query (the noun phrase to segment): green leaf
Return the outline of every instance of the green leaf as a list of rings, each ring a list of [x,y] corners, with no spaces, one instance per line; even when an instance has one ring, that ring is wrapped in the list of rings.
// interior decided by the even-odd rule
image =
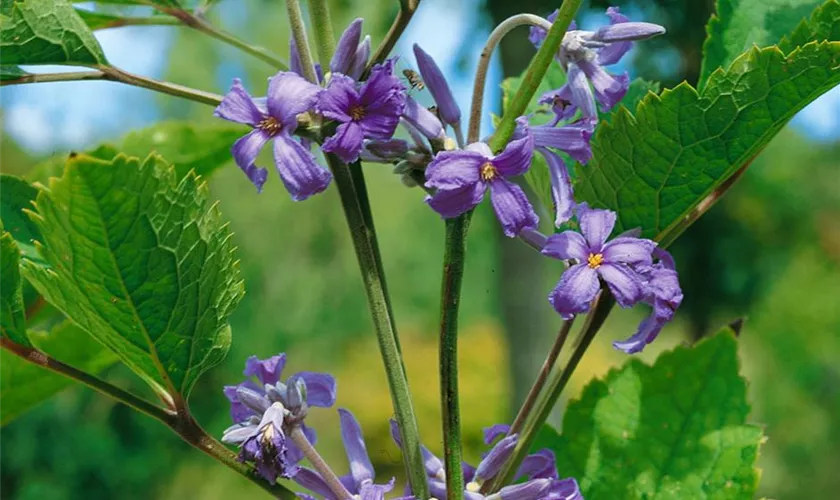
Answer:
[[[840,3],[836,0],[829,0],[821,7],[815,10],[809,19],[802,21],[792,33],[788,36],[783,37],[779,44],[780,49],[786,53],[794,50],[797,46],[804,45],[810,41],[819,40],[840,41]]]
[[[24,275],[47,300],[112,351],[158,392],[186,398],[199,375],[222,360],[230,345],[230,329],[226,321],[244,292],[229,228],[222,221],[217,207],[209,202],[206,186],[190,174],[177,183],[174,170],[155,155],[143,162],[120,155],[108,162],[79,154],[69,159],[62,178],[53,180],[38,194],[36,219],[45,240],[38,247],[49,268],[25,259],[23,265]]]
[[[144,17],[132,17],[115,14],[93,11],[82,9],[77,9],[78,14],[91,30],[99,30],[134,25],[179,25],[182,23],[177,19],[167,15],[155,15]]]
[[[14,80],[25,76],[31,74],[16,65],[0,65],[0,81]]]
[[[67,0],[18,0],[3,9],[0,19],[0,62],[5,65],[28,64],[51,64],[92,65],[107,64],[104,53],[90,30]]]
[[[618,212],[617,232],[641,226],[643,237],[654,238],[667,245],[685,228],[679,225],[702,200],[754,158],[778,131],[803,107],[840,82],[840,42],[811,42],[786,56],[777,48],[753,49],[736,60],[727,71],[716,71],[701,92],[684,83],[657,96],[649,93],[632,114],[626,110],[618,110],[611,123],[600,124],[592,141],[593,158],[585,168],[578,169],[580,176],[575,188],[577,200]]]
[[[40,240],[40,231],[38,227],[23,211],[33,209],[33,203],[37,195],[37,190],[23,179],[12,175],[0,174],[0,191],[2,195],[0,199],[0,219],[2,219],[5,230],[10,232],[24,256],[30,259],[36,260],[40,258],[34,246],[33,241]]]
[[[754,44],[763,47],[778,44],[782,37],[794,30],[801,20],[809,16],[825,0],[717,0],[717,13],[712,15],[707,26],[707,36],[703,49],[704,54],[698,88],[702,88],[711,74],[718,68],[726,68],[742,53],[749,50]]]
[[[0,236],[0,291],[0,326],[2,330],[2,335],[16,343],[28,346],[29,342],[26,333],[25,311],[22,293],[22,282],[20,272],[20,251],[11,234],[3,230]]]
[[[73,384],[72,380],[25,361],[3,350],[0,354],[0,405],[4,409],[0,415],[0,426],[4,426],[38,404],[50,398]],[[116,356],[97,342],[86,332],[68,321],[64,321],[48,332],[30,332],[29,337],[38,349],[63,362],[87,373],[96,374],[117,362]]]
[[[659,357],[652,367],[632,358],[621,369],[611,370],[604,379],[591,382],[584,390],[579,400],[571,402],[564,416],[562,435],[548,427],[541,429],[533,449],[551,448],[554,452],[561,477],[576,477],[586,500],[610,499],[684,500],[751,499],[756,491],[759,474],[754,466],[763,432],[758,426],[745,424],[750,409],[746,399],[746,382],[739,374],[736,340],[729,329],[692,347],[680,347]]]

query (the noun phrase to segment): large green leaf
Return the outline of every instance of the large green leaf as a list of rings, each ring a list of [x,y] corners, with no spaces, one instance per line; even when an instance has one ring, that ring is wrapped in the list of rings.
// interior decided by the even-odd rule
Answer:
[[[26,334],[26,327],[20,268],[20,251],[11,234],[3,230],[0,236],[0,291],[0,329],[2,329],[2,336],[22,345],[30,345]],[[0,223],[0,228],[4,227]]]
[[[107,63],[104,53],[90,30],[70,3],[66,0],[18,0],[13,2],[4,0],[0,16],[0,62],[5,65],[30,64],[50,64],[95,65]]]
[[[715,72],[701,92],[684,83],[659,95],[648,94],[633,113],[619,109],[611,123],[600,124],[592,141],[593,159],[585,168],[579,169],[579,181],[575,187],[577,199],[618,211],[617,231],[641,227],[644,235],[669,244],[683,229],[678,225],[709,194],[747,164],[800,109],[840,82],[840,42],[812,42],[785,55],[776,47],[751,50],[737,59],[728,70]]]
[[[108,162],[79,154],[69,159],[62,178],[49,181],[49,188],[42,189],[36,200],[37,221],[45,241],[38,248],[49,267],[24,259],[24,275],[51,304],[117,354],[119,358],[158,391],[187,396],[199,375],[222,360],[230,345],[228,317],[244,292],[229,228],[222,221],[217,207],[209,202],[206,186],[190,174],[177,183],[174,169],[154,155],[143,162],[120,155]]]
[[[717,0],[717,13],[713,14],[707,25],[707,37],[703,49],[704,57],[702,63],[700,81],[697,88],[701,88],[715,69],[728,67],[739,55],[748,50],[755,44],[761,47],[775,45],[798,25],[802,19],[807,17],[825,0]]]
[[[73,384],[72,380],[25,361],[3,350],[0,356],[0,406],[3,410],[0,414],[0,425],[5,425],[36,405],[48,399]],[[87,373],[95,374],[114,364],[117,360],[116,356],[97,342],[86,332],[68,321],[64,321],[48,332],[30,332],[29,337],[37,348],[54,358]]]
[[[5,230],[10,232],[11,236],[15,239],[20,250],[28,259],[38,259],[38,254],[33,244],[34,240],[40,240],[40,231],[37,225],[23,212],[33,208],[33,203],[37,195],[37,189],[21,178],[5,174],[0,174],[0,191],[2,195],[0,199],[0,219],[2,219]]]
[[[809,19],[801,21],[795,30],[789,35],[784,36],[779,43],[779,47],[785,52],[789,52],[793,50],[798,46],[803,45],[811,41],[817,40],[840,41],[840,1],[836,0],[829,0],[821,7],[815,10]]]
[[[533,449],[549,448],[554,451],[560,476],[577,478],[586,500],[613,499],[632,500],[751,499],[757,487],[759,473],[754,467],[762,437],[761,428],[746,423],[749,406],[746,399],[746,382],[738,373],[737,341],[729,330],[704,341],[691,348],[681,347],[660,356],[652,367],[632,358],[622,368],[609,372],[604,380],[595,380],[585,388],[580,399],[571,402],[564,416],[562,436],[546,426],[538,436]]]

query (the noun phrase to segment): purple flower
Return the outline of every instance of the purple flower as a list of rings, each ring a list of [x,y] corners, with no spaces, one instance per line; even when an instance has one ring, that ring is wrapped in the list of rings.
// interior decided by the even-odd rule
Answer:
[[[341,482],[349,492],[357,498],[365,500],[384,500],[385,494],[393,489],[394,485],[393,477],[388,484],[380,485],[374,483],[375,472],[367,451],[359,423],[349,411],[344,409],[339,410],[342,439],[350,466],[350,474],[340,477]],[[335,497],[324,480],[316,471],[306,468],[302,468],[294,477],[295,481],[310,490],[320,495],[326,500],[343,500]]]
[[[254,129],[233,144],[232,153],[237,164],[260,191],[266,179],[266,170],[255,165],[256,158],[261,149],[269,140],[273,140],[275,165],[286,188],[294,200],[300,201],[325,190],[331,179],[331,174],[319,166],[310,152],[291,136],[297,127],[297,115],[310,110],[315,103],[320,89],[292,72],[280,72],[269,80],[268,94],[263,110],[244,88],[239,80],[235,79],[231,89],[214,112],[215,116],[238,123],[250,125]]]
[[[443,125],[438,117],[411,97],[407,97],[403,117],[405,121],[427,138],[431,140],[443,140],[445,136]]]
[[[330,63],[330,71],[334,74],[340,73],[356,80],[360,77],[370,57],[370,37],[366,36],[364,40],[360,42],[363,22],[362,18],[356,18],[342,34],[337,44],[336,49]]]
[[[399,79],[393,75],[394,59],[373,68],[369,79],[357,89],[356,83],[352,78],[339,74],[333,75],[326,90],[321,93],[317,105],[317,110],[326,117],[340,123],[335,133],[323,143],[322,150],[335,154],[345,162],[350,163],[358,159],[362,149],[363,139],[389,139],[394,133],[405,106],[405,90]]]
[[[630,354],[642,351],[644,347],[652,342],[657,336],[665,324],[671,321],[676,310],[682,302],[683,297],[673,259],[665,250],[657,247],[653,252],[653,256],[659,260],[653,265],[641,268],[640,272],[645,280],[645,295],[642,301],[652,306],[654,311],[641,322],[636,333],[625,341],[617,341],[613,343],[614,347]]]
[[[425,84],[437,105],[441,119],[446,123],[454,127],[460,126],[461,115],[461,111],[443,74],[432,57],[415,44],[413,48],[418,67]]]
[[[529,168],[534,148],[533,139],[530,135],[509,142],[501,154],[494,156],[486,144],[481,142],[468,145],[465,150],[445,151],[438,154],[426,169],[426,187],[438,189],[435,194],[426,198],[426,202],[444,218],[456,217],[475,207],[483,199],[485,192],[489,189],[494,210],[507,236],[514,237],[524,228],[537,227],[538,218],[526,196],[519,186],[509,181],[508,178],[524,174]]]
[[[255,416],[244,422],[236,424],[225,431],[222,439],[224,443],[240,445],[240,451],[239,460],[243,462],[254,462],[259,473],[272,484],[276,481],[277,477],[291,478],[297,473],[299,468],[295,465],[296,461],[291,458],[288,447],[291,443],[286,441],[286,436],[284,430],[284,421],[288,414],[288,410],[278,401],[265,408],[261,418]]]
[[[542,253],[563,260],[573,260],[577,262],[564,272],[558,284],[548,297],[557,312],[565,319],[587,311],[600,288],[599,278],[605,282],[621,307],[629,307],[643,299],[645,292],[645,280],[638,270],[638,266],[650,266],[652,262],[652,253],[656,245],[652,240],[621,236],[607,242],[608,237],[614,227],[616,214],[608,210],[591,209],[584,203],[576,209],[582,234],[574,231],[567,231],[549,236]]]

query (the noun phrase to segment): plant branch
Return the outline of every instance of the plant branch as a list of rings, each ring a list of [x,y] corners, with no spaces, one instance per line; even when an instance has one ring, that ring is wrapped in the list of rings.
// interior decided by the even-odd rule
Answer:
[[[289,437],[297,446],[326,483],[336,498],[348,500],[354,497],[344,486],[338,477],[308,440],[303,431],[300,425],[294,425],[290,430]]]
[[[551,29],[552,24],[544,18],[531,14],[519,14],[506,19],[491,32],[480,55],[474,83],[468,126],[468,143],[476,142],[479,136],[482,111],[487,76],[492,54],[502,39],[515,28],[525,25],[540,26],[547,30]]]
[[[440,389],[443,420],[443,432],[448,500],[462,500],[464,480],[461,455],[461,438],[458,383],[458,360],[457,356],[458,336],[458,317],[465,262],[466,238],[473,211],[469,211],[459,217],[445,220],[446,230],[441,299],[440,342]]]
[[[365,215],[360,204],[361,197],[349,168],[334,155],[326,154],[327,162],[333,173],[359,264],[382,359],[384,364],[396,418],[402,442],[404,460],[412,490],[418,498],[429,498],[416,418],[405,372],[389,300],[381,271],[381,258],[378,247],[375,243],[375,233],[370,222],[370,217]]]
[[[407,27],[422,0],[400,0],[400,9],[384,39],[377,48],[374,53],[363,73],[362,79],[366,79],[374,65],[383,62],[394,47],[400,37]]]
[[[309,0],[309,7],[310,18],[312,22],[317,51],[320,63],[322,68],[327,72],[336,44],[335,36],[333,31],[330,11],[326,0]]]
[[[299,0],[286,0],[287,12],[292,33],[301,61],[303,76],[312,83],[317,84],[318,82],[314,67],[314,63],[311,52],[300,6]]]

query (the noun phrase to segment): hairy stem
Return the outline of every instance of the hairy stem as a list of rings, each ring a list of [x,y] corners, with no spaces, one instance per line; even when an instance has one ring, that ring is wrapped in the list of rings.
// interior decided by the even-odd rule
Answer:
[[[354,497],[344,486],[338,477],[308,440],[303,431],[301,425],[294,425],[290,430],[289,435],[290,439],[294,442],[328,486],[336,498],[348,500]]]
[[[300,6],[299,0],[286,0],[287,12],[290,25],[300,58],[304,77],[311,82],[317,84],[317,77],[314,67],[314,61],[312,57],[311,50],[308,42],[308,38]]]
[[[458,361],[457,357],[458,335],[458,317],[465,262],[466,238],[472,214],[470,211],[456,218],[446,220],[446,231],[442,286],[439,357],[440,361],[440,387],[443,422],[443,432],[448,500],[461,500],[463,496],[464,477],[461,462],[461,437],[458,389]]]
[[[0,338],[0,347],[28,362],[34,364],[59,375],[69,378],[87,386],[100,393],[128,406],[133,409],[157,420],[171,429],[189,444],[253,482],[275,497],[290,500],[297,498],[292,491],[279,484],[271,485],[260,477],[252,466],[239,462],[235,454],[222,444],[207,434],[184,408],[178,411],[158,406],[94,376],[61,362],[38,350],[12,342],[6,338]]]
[[[389,299],[387,295],[381,270],[381,258],[378,247],[375,243],[375,233],[360,205],[360,195],[354,182],[350,169],[332,154],[327,154],[326,158],[334,177],[358,260],[379,346],[380,353],[384,364],[395,415],[403,445],[403,456],[412,490],[418,498],[429,498],[416,418],[411,398],[406,374],[401,355]]]
[[[531,14],[520,14],[511,17],[502,22],[491,32],[480,55],[476,75],[474,82],[468,126],[468,143],[477,142],[480,131],[480,126],[486,81],[492,54],[502,39],[512,30],[522,25],[540,26],[547,30],[551,29],[551,23],[542,17]]]
[[[321,67],[326,71],[330,63],[336,43],[335,37],[332,26],[331,16],[327,0],[309,0],[309,8],[310,18],[312,22],[317,51]]]
[[[559,9],[558,15],[548,32],[546,38],[529,65],[517,92],[505,111],[501,120],[494,134],[489,143],[490,148],[494,151],[499,151],[507,144],[515,129],[515,120],[524,113],[529,103],[537,91],[542,80],[557,51],[570,24],[582,3],[582,0],[564,0]]]
[[[385,60],[406,28],[417,9],[421,0],[400,0],[400,10],[398,14],[385,37],[373,54],[361,78],[365,79],[374,65],[380,63]]]

